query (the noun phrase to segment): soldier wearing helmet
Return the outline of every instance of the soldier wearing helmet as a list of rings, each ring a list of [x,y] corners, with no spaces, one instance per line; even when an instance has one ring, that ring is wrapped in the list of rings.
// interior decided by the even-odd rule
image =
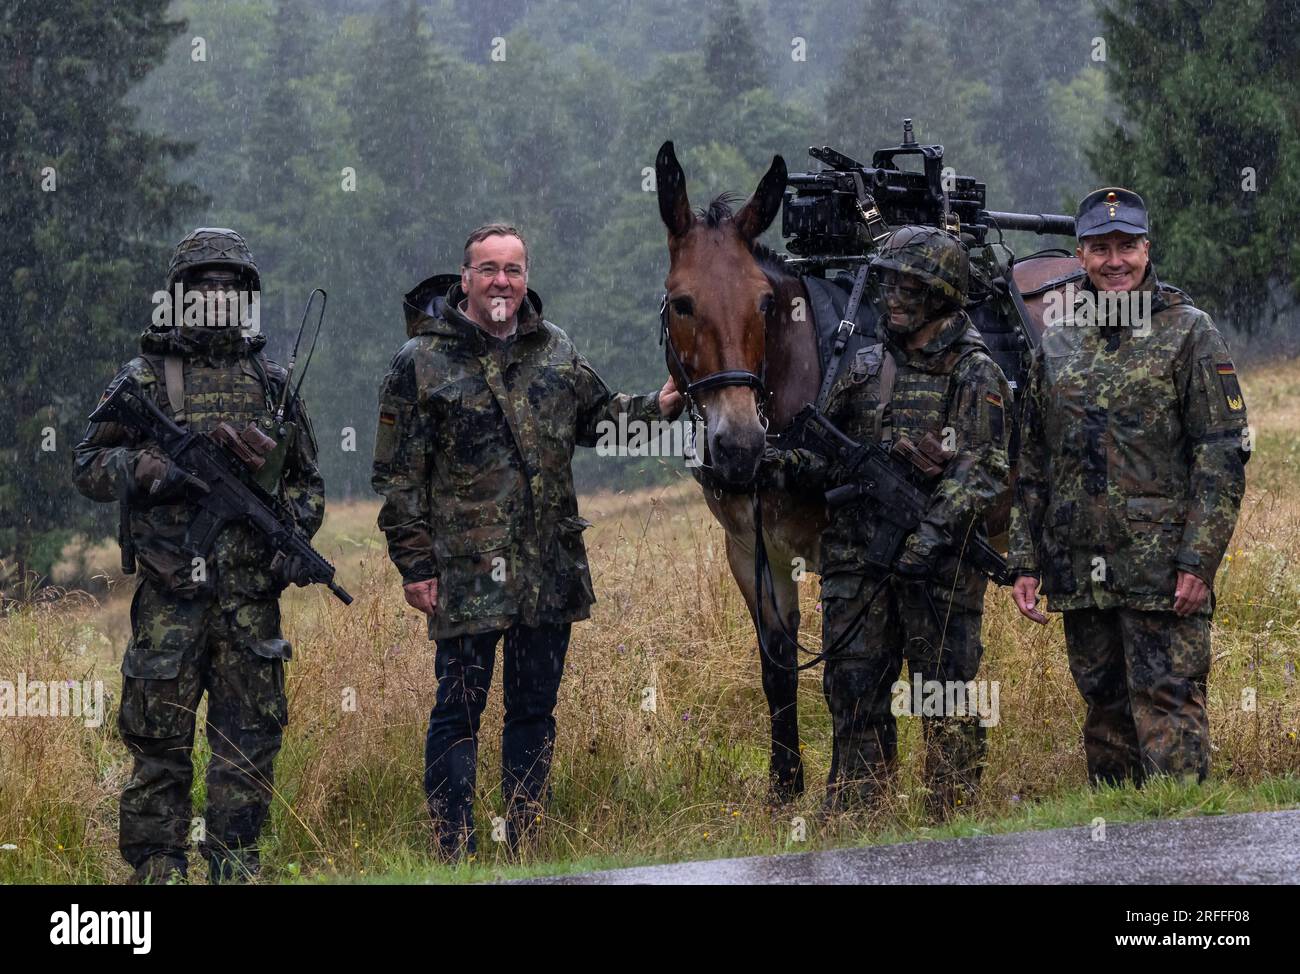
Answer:
[[[883,796],[897,764],[897,714],[911,710],[903,705],[940,687],[942,710],[923,709],[929,811],[939,820],[970,804],[984,763],[986,726],[997,716],[975,714],[976,700],[966,695],[967,684],[976,678],[982,654],[981,623],[986,576],[960,562],[955,552],[1009,489],[1007,405],[1012,401],[1007,382],[963,308],[969,272],[967,251],[952,235],[928,226],[903,226],[892,232],[869,267],[873,298],[879,312],[878,343],[863,347],[843,365],[823,409],[832,421],[858,442],[873,440],[889,448],[899,438],[927,444],[933,458],[931,505],[892,573],[881,578],[865,562],[874,527],[855,504],[837,510],[822,537],[823,647],[837,647],[825,660],[824,689],[834,724],[834,743],[827,798],[830,809],[876,804]],[[820,493],[842,482],[843,474],[816,453],[800,449],[770,456],[761,475],[776,486]],[[899,681],[905,659],[911,683]]]
[[[271,802],[273,765],[287,717],[283,670],[291,649],[281,634],[278,598],[287,583],[305,584],[303,569],[291,560],[273,570],[271,551],[249,526],[233,521],[222,530],[206,558],[182,557],[177,546],[202,505],[191,484],[159,447],[117,423],[92,423],[76,451],[76,487],[90,499],[123,504],[125,564],[138,562],[141,577],[131,607],[132,635],[124,654],[119,730],[134,759],[134,771],[122,794],[119,846],[137,881],[158,882],[186,877],[188,845],[197,837],[213,882],[247,879],[258,870],[257,840]],[[174,422],[206,434],[226,422],[238,430],[270,416],[286,381],[285,371],[263,355],[264,336],[248,333],[246,317],[224,314],[218,298],[233,291],[256,294],[261,279],[244,237],[228,228],[200,228],[177,244],[167,274],[169,308],[162,302],[141,338],[141,352],[117,376],[130,375]],[[287,418],[298,432],[266,464],[284,457],[281,472],[262,478],[310,537],[320,525],[324,509],[323,483],[316,466],[316,446],[304,404],[298,400]],[[207,775],[207,806],[198,838],[191,819],[192,750],[198,704],[207,691],[210,758]]]

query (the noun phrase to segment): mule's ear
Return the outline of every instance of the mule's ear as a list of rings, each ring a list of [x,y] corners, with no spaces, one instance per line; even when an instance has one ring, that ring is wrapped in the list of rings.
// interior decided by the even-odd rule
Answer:
[[[673,141],[666,141],[659,149],[656,159],[656,188],[661,219],[672,237],[680,236],[690,229],[693,219],[687,195],[684,173],[675,155]]]
[[[785,162],[780,155],[776,155],[754,193],[735,216],[734,221],[742,238],[751,242],[767,229],[779,211],[787,181],[787,170]]]

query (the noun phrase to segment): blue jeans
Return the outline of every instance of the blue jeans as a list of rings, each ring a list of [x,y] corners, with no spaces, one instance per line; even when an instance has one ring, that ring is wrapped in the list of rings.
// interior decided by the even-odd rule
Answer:
[[[505,712],[502,740],[502,792],[506,805],[507,840],[513,848],[539,814],[552,757],[555,734],[554,710],[572,626],[566,625],[513,626],[508,629],[438,640],[435,663],[438,686],[426,741],[424,787],[437,838],[444,856],[471,854],[476,850],[473,816],[478,749],[477,737],[494,667],[496,647],[504,634],[503,689]]]

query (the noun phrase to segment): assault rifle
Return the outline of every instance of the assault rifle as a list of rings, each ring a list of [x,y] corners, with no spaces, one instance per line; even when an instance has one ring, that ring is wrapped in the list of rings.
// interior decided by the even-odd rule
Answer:
[[[859,444],[847,436],[811,403],[795,417],[794,426],[823,447],[819,451],[847,471],[849,482],[828,491],[824,499],[831,510],[859,501],[867,503],[875,527],[865,554],[866,563],[881,572],[892,571],[908,536],[917,528],[929,504],[930,491],[920,485],[942,471],[942,449],[937,442],[917,445],[900,436],[889,451],[875,443]],[[949,539],[949,545],[962,559],[1003,586],[1012,583],[1005,559],[978,532],[965,539]]]
[[[287,558],[301,559],[312,582],[324,584],[345,604],[351,604],[353,598],[334,580],[335,568],[314,549],[287,509],[252,479],[245,466],[206,435],[186,430],[172,421],[141,389],[131,376],[123,375],[111,385],[103,400],[90,415],[91,422],[116,422],[131,429],[155,443],[185,475],[187,482],[201,492],[200,511],[188,527],[181,551],[191,557],[206,557],[221,530],[230,522],[242,521],[258,532],[275,552],[270,568],[276,571]]]

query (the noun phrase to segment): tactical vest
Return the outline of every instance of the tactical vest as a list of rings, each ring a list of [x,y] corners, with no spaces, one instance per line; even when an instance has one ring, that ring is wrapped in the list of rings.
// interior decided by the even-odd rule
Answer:
[[[979,349],[977,345],[955,347],[948,355],[947,370],[941,374],[903,368],[894,382],[891,404],[893,436],[907,436],[915,443],[929,431],[940,437],[942,428],[946,425],[951,402],[957,365],[967,355]]]
[[[198,579],[192,560],[181,555],[178,548],[196,511],[190,502],[132,510],[131,523],[140,562],[146,573],[167,591],[187,599],[217,594],[223,601],[241,596],[272,598],[278,593],[278,582],[269,571],[271,552],[249,526],[231,523],[220,534]],[[228,359],[216,365],[202,364],[198,358],[146,353],[142,356],[155,375],[158,405],[178,423],[196,432],[208,433],[224,421],[237,428],[273,414],[274,395],[263,364],[256,353]]]
[[[196,432],[209,433],[224,421],[238,428],[274,413],[273,394],[261,362],[251,355],[228,364],[214,367],[198,365],[179,356],[146,355],[156,375],[163,379],[167,410],[177,422]]]
[[[870,437],[888,448],[889,441],[903,435],[917,443],[927,431],[942,439],[942,430],[948,422],[962,361],[974,352],[983,350],[981,345],[959,339],[945,351],[940,370],[931,372],[900,364],[891,378],[885,364],[892,358],[882,343],[860,348],[831,393],[828,413],[849,436],[862,442]],[[870,519],[854,516],[847,510],[831,520],[822,535],[823,596],[851,597],[860,584],[852,578],[868,570],[862,559],[873,532]],[[955,589],[950,574],[939,595],[964,609],[976,609],[981,605],[985,583],[982,575],[973,569],[961,568]]]
[[[848,397],[858,400],[866,392],[857,387],[876,380],[876,399],[871,408],[855,403],[855,408],[872,418],[874,439],[887,441],[903,434],[916,443],[927,431],[939,435],[947,420],[959,363],[968,355],[981,349],[979,345],[959,342],[949,349],[941,372],[927,372],[903,366],[890,369],[891,359],[883,344],[871,345],[860,350],[848,370],[847,382],[841,382],[832,397],[832,415]]]

